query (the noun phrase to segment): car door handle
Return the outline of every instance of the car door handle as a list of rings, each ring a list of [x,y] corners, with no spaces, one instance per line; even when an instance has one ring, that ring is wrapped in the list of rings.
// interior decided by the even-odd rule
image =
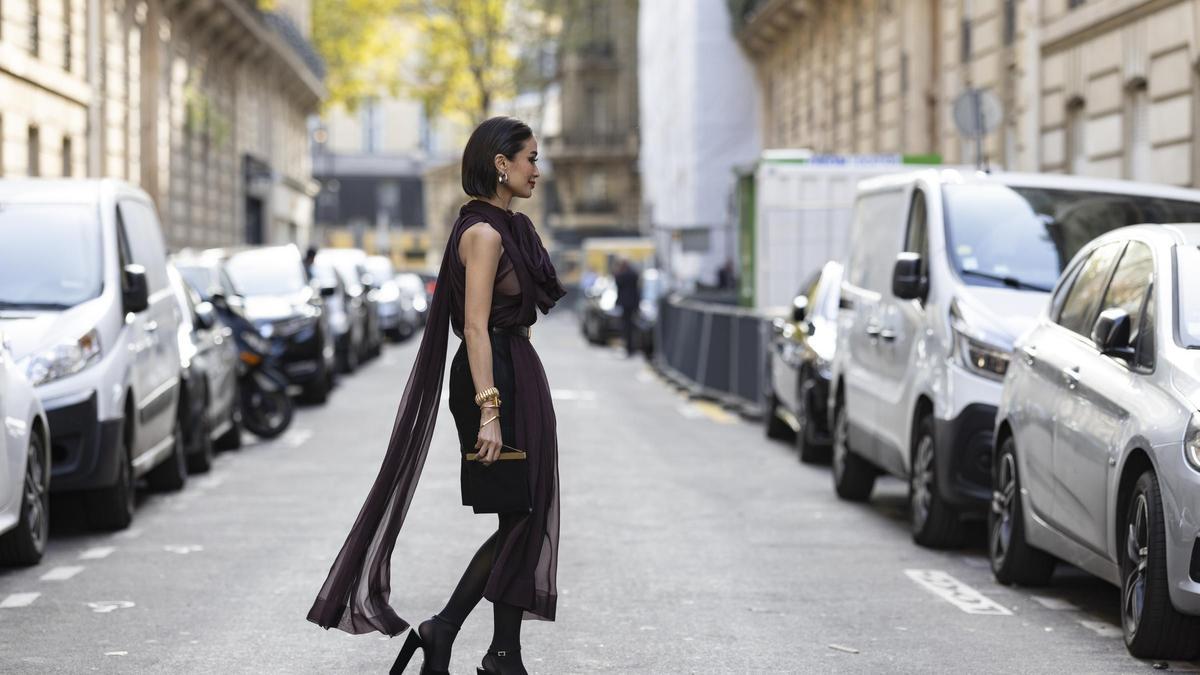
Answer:
[[[875,324],[868,324],[865,330],[866,333],[870,338],[875,339],[879,338],[881,334],[881,329],[879,325]]]
[[[1063,377],[1066,384],[1069,389],[1074,390],[1078,385],[1080,377],[1080,366],[1074,366],[1063,371]]]
[[[879,337],[885,341],[890,342],[894,341],[896,339],[897,335],[896,331],[886,328],[879,331]]]

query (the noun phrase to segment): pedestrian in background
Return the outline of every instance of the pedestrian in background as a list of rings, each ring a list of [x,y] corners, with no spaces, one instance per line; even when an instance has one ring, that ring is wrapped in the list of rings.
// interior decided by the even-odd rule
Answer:
[[[447,243],[425,332],[401,402],[383,466],[308,616],[312,622],[356,634],[377,631],[393,636],[410,627],[389,605],[389,589],[411,590],[421,579],[390,580],[391,553],[424,465],[440,402],[449,326],[463,340],[451,363],[449,400],[460,443],[462,498],[477,513],[498,513],[498,527],[474,555],[444,608],[410,633],[391,671],[402,672],[418,646],[425,655],[421,673],[448,673],[453,642],[464,620],[483,597],[494,603],[493,638],[479,672],[526,674],[519,649],[522,619],[555,620],[559,508],[556,421],[545,372],[528,336],[539,309],[545,315],[565,293],[536,230],[527,217],[508,208],[513,198],[530,198],[537,178],[537,143],[529,126],[513,118],[499,117],[482,122],[467,142],[462,161],[462,186],[472,200],[461,208]]]
[[[630,261],[621,257],[617,262],[614,278],[617,289],[617,305],[621,312],[622,332],[628,358],[636,353],[635,336],[635,321],[639,308],[641,296],[639,274]]]

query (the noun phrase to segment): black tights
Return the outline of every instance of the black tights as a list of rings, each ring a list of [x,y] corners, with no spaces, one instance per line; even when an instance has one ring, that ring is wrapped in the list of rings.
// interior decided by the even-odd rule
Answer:
[[[461,626],[467,617],[482,598],[489,577],[494,564],[500,543],[505,540],[515,526],[527,514],[499,514],[499,528],[481,546],[472,558],[443,610],[438,615],[457,626]],[[519,649],[523,609],[497,601],[494,605],[494,629],[492,641],[492,649]]]

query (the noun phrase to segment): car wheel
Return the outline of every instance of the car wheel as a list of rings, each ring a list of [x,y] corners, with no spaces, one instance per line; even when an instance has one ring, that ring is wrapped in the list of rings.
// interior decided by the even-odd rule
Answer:
[[[212,427],[208,418],[208,410],[209,402],[206,393],[203,411],[193,430],[193,440],[187,456],[187,468],[189,473],[207,473],[211,468],[214,455],[214,450],[211,435]]]
[[[992,502],[988,515],[988,548],[992,571],[997,581],[1006,585],[1041,586],[1049,582],[1056,565],[1056,559],[1051,555],[1029,545],[1025,539],[1023,506],[1015,452],[1015,440],[1009,436],[1001,446],[995,469]]]
[[[878,473],[871,464],[853,452],[848,445],[848,417],[845,406],[839,402],[837,410],[832,453],[832,474],[835,491],[838,497],[844,500],[856,502],[863,502],[869,499]]]
[[[802,376],[797,397],[798,404],[797,419],[800,427],[795,434],[797,453],[800,461],[804,463],[822,463],[830,461],[831,447],[826,443],[819,443],[814,440],[815,435],[814,422],[810,403],[811,389],[807,384],[808,380]]]
[[[146,477],[149,485],[154,491],[171,492],[181,490],[187,482],[187,461],[181,434],[178,426],[174,431],[172,437],[172,452],[167,458],[149,472]]]
[[[116,481],[113,486],[89,491],[85,495],[88,522],[92,528],[111,531],[125,529],[132,521],[135,507],[136,495],[134,476],[131,460],[132,440],[132,430],[127,426],[132,423],[128,416],[124,420],[121,435],[122,442],[115,450],[118,454],[118,465]]]
[[[0,564],[28,566],[38,563],[43,556],[49,531],[49,468],[46,462],[44,443],[41,435],[35,431],[30,436],[25,475],[22,486],[22,497],[19,519],[15,527],[0,537]]]
[[[306,402],[317,404],[323,404],[327,402],[331,387],[327,368],[323,365],[322,370],[313,381],[304,386],[303,397]]]
[[[773,392],[768,394],[767,399],[764,431],[768,438],[778,440],[792,440],[794,432],[778,415],[778,401]]]
[[[1192,660],[1200,653],[1200,618],[1181,614],[1170,602],[1166,562],[1166,538],[1160,489],[1154,472],[1148,469],[1138,479],[1129,498],[1124,521],[1124,539],[1119,546],[1123,630],[1126,645],[1131,655],[1140,658]]]
[[[932,548],[954,548],[962,543],[963,528],[958,511],[944,501],[937,483],[935,448],[932,418],[925,416],[918,423],[917,434],[914,442],[909,484],[910,520],[913,539],[919,545]]]
[[[216,446],[223,450],[232,450],[239,449],[242,444],[241,436],[242,426],[239,414],[237,410],[237,403],[235,402],[230,413],[230,425],[229,429],[216,439]]]

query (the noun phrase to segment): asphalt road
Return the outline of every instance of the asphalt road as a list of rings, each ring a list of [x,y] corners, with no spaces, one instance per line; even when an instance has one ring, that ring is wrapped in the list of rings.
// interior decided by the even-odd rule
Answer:
[[[1152,670],[1152,664],[1129,658],[1120,639],[1117,590],[1076,570],[1060,570],[1052,586],[1035,592],[996,585],[984,557],[982,527],[967,550],[936,553],[913,546],[907,533],[902,484],[882,481],[870,505],[849,505],[835,500],[826,468],[800,465],[788,445],[766,440],[759,426],[709,403],[690,400],[657,376],[642,359],[626,359],[618,349],[586,347],[569,312],[538,322],[533,339],[551,380],[559,427],[562,521],[557,622],[524,622],[523,651],[528,669],[537,673],[1029,672],[1125,673]],[[0,673],[162,672],[179,673],[385,673],[402,640],[321,630],[303,618],[378,468],[418,341],[412,339],[344,380],[327,406],[302,408],[285,436],[220,455],[211,473],[195,477],[180,494],[144,496],[132,529],[115,535],[83,530],[70,503],[52,504],[53,536],[45,561],[34,569],[0,570]],[[453,423],[444,404],[426,468],[395,558],[392,603],[414,623],[440,609],[470,556],[494,526],[494,516],[476,517],[460,503]],[[490,640],[492,611],[485,600],[467,622],[456,644],[452,672],[473,672]],[[1200,672],[1196,664],[1167,664],[1171,670]]]

